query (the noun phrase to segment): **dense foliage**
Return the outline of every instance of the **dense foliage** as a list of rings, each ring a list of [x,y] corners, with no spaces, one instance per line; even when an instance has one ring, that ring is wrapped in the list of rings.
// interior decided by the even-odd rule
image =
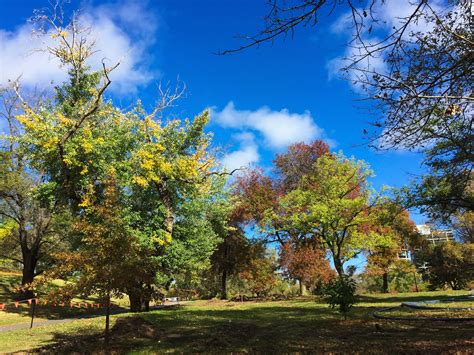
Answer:
[[[463,289],[474,280],[474,245],[471,243],[465,244],[454,242],[446,242],[439,245],[431,245],[425,246],[424,250],[420,251],[417,256],[417,262],[427,266],[425,272],[425,276],[433,289],[439,288],[450,287],[455,290]]]

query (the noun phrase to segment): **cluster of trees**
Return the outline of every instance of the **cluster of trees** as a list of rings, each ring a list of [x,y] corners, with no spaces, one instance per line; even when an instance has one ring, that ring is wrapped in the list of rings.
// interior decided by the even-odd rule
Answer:
[[[0,257],[21,263],[23,272],[21,297],[31,297],[37,275],[44,273],[44,279],[59,277],[70,281],[57,296],[66,299],[78,294],[99,296],[108,306],[112,297],[127,294],[133,311],[147,310],[151,301],[162,296],[161,290],[175,283],[183,288],[200,290],[202,295],[228,297],[228,283],[239,293],[267,295],[284,276],[315,292],[326,292],[329,303],[346,314],[354,300],[353,268],[346,263],[362,253],[368,260],[367,275],[381,278],[381,291],[388,292],[393,273],[408,274],[416,271],[397,257],[401,249],[420,250],[423,244],[405,208],[414,205],[426,205],[431,215],[455,223],[465,245],[449,244],[419,252],[420,259],[432,266],[429,278],[434,286],[464,287],[473,274],[459,275],[459,268],[472,268],[472,131],[472,113],[465,104],[472,101],[465,67],[472,34],[465,32],[463,6],[439,16],[422,0],[415,14],[424,18],[438,16],[432,31],[393,38],[393,54],[385,60],[398,69],[395,79],[373,72],[365,84],[375,90],[374,98],[381,101],[386,110],[383,134],[393,139],[383,141],[415,148],[417,143],[429,142],[426,152],[430,174],[396,198],[389,198],[384,190],[376,192],[369,183],[372,172],[366,163],[334,152],[322,141],[294,144],[273,159],[273,170],[267,173],[258,168],[241,172],[229,182],[210,149],[211,137],[205,130],[210,115],[205,111],[191,120],[163,119],[164,112],[180,95],[179,90],[162,90],[157,106],[149,113],[138,103],[129,110],[120,109],[104,96],[111,83],[109,75],[120,64],[94,71],[87,64],[95,49],[75,17],[65,28],[57,17],[37,16],[40,31],[54,39],[56,44],[46,49],[68,70],[68,80],[56,88],[53,96],[30,98],[16,81],[2,91],[3,107],[2,114],[9,132],[1,137],[0,162]],[[305,1],[303,5],[284,11],[308,11],[309,19],[315,16],[326,1]],[[419,59],[406,66],[396,54],[401,51]],[[436,77],[435,73],[452,64],[449,80]],[[281,9],[268,18],[272,26],[280,26]],[[292,28],[271,28],[262,34],[284,33]],[[433,84],[417,83],[418,79],[434,80]],[[407,87],[414,98],[404,92]],[[434,69],[422,63],[433,63]]]
[[[407,212],[395,199],[391,199],[372,189],[368,181],[372,173],[364,162],[345,157],[342,153],[331,153],[327,144],[321,141],[315,141],[309,144],[299,143],[290,146],[286,152],[275,156],[273,169],[267,175],[260,169],[248,170],[235,178],[231,189],[234,208],[230,222],[238,232],[233,238],[226,240],[213,256],[213,264],[221,273],[222,288],[221,297],[227,298],[226,281],[229,276],[239,275],[249,242],[244,236],[243,230],[253,230],[254,243],[270,245],[279,250],[279,269],[286,278],[300,282],[300,293],[303,286],[314,292],[326,292],[327,286],[333,284],[336,288],[355,291],[355,287],[350,287],[354,271],[352,267],[346,267],[346,263],[358,255],[365,255],[369,261],[369,268],[374,275],[382,275],[385,281],[383,291],[388,293],[388,274],[393,265],[399,263],[399,253],[405,248],[412,250],[419,245],[419,235]]]

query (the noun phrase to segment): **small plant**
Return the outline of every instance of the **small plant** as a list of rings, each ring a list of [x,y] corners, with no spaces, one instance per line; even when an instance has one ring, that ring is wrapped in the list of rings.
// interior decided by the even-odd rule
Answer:
[[[355,293],[356,291],[356,283],[351,277],[347,275],[343,275],[335,278],[328,283],[325,289],[325,299],[332,309],[337,308],[338,312],[344,315],[344,319],[347,319],[347,315],[357,300]]]

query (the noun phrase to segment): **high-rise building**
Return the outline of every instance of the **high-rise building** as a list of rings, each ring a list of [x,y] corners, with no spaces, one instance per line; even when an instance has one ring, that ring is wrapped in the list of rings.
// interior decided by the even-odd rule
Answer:
[[[438,245],[444,242],[450,241],[454,241],[454,235],[452,230],[448,229],[435,229],[428,225],[424,224],[425,225],[418,225],[416,226],[419,233],[425,237],[429,243],[434,245]]]

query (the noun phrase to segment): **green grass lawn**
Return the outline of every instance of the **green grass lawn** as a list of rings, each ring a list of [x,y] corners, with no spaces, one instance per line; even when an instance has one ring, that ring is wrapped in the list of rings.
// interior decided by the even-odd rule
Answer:
[[[294,352],[424,353],[467,352],[474,348],[474,322],[407,322],[376,320],[371,317],[372,311],[384,307],[397,305],[401,302],[445,298],[466,295],[466,292],[431,292],[391,295],[361,295],[361,303],[356,306],[349,319],[345,321],[334,311],[311,297],[282,301],[248,302],[194,301],[180,307],[164,309],[140,314],[121,314],[112,316],[112,334],[110,346],[111,350],[130,353],[163,352],[262,352],[271,353]],[[68,323],[0,333],[0,353],[35,349],[54,353],[99,351],[104,349],[102,333],[104,322],[103,316],[92,319],[83,319]]]

